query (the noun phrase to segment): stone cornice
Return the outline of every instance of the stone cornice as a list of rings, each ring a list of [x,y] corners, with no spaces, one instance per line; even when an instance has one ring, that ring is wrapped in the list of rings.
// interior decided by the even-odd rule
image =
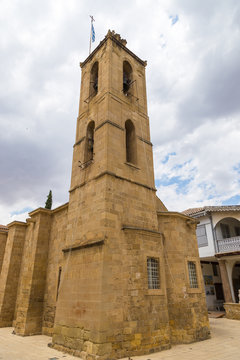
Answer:
[[[168,211],[165,212],[161,211],[157,211],[157,215],[162,216],[173,216],[181,218],[187,221],[188,224],[198,224],[199,222],[199,221],[194,219],[191,217],[178,212]]]
[[[120,39],[120,36],[113,31],[110,31],[110,29],[105,37],[94,50],[85,60],[86,61],[81,62],[80,65],[81,68],[87,64],[94,56],[105,43],[108,39],[109,39],[116,43],[118,46],[124,50],[136,60],[143,66],[146,67],[147,63],[147,61],[142,60],[125,46],[124,43],[124,41]]]
[[[123,177],[116,174],[110,171],[104,171],[91,179],[88,181],[92,181],[97,179],[101,177],[106,175],[114,177],[121,180],[127,181],[133,184],[143,187],[147,189],[155,192],[157,191],[156,188],[151,187],[145,184],[143,184],[139,182]],[[86,184],[85,180],[84,182],[78,185],[77,185],[69,190],[70,193],[78,188],[79,188]],[[190,219],[192,220],[191,217]]]
[[[7,225],[8,227],[9,228],[13,226],[26,226],[28,225],[24,222],[20,221],[14,221],[12,222]]]
[[[68,246],[62,249],[62,253],[63,252],[65,253],[74,251],[95,246],[103,245],[105,239],[99,239],[97,240],[81,242],[77,244],[74,244],[70,246]]]
[[[134,226],[122,225],[122,230],[128,230],[132,231],[145,232],[152,233],[156,235],[160,236],[163,234],[160,232],[155,230],[143,228],[138,227]]]
[[[29,212],[30,217],[31,216],[35,215],[39,213],[44,213],[50,215],[51,215],[52,211],[52,210],[40,207],[36,209],[31,212]]]
[[[64,204],[59,206],[59,207],[56,208],[52,210],[53,215],[54,214],[61,211],[66,209],[67,207],[68,209],[69,202],[68,202]]]

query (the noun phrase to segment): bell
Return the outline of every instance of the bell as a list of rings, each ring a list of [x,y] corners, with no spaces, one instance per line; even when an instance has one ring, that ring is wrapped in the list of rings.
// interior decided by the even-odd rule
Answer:
[[[127,93],[130,87],[130,80],[126,78],[124,78],[123,81],[123,92],[126,93]]]

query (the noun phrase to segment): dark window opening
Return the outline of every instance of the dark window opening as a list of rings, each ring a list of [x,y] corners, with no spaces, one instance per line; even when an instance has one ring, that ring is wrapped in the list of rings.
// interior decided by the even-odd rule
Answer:
[[[216,295],[216,299],[219,300],[224,300],[224,295],[223,290],[222,283],[214,283],[215,291]]]
[[[131,84],[132,84],[132,68],[130,64],[126,61],[124,61],[123,64],[123,92],[126,96],[130,95],[130,92],[129,92]]]
[[[218,271],[217,266],[219,266],[215,263],[212,263],[213,274],[214,276],[218,276]]]
[[[98,62],[95,62],[91,70],[90,83],[90,96],[95,96],[97,94],[98,90]]]
[[[236,236],[240,236],[240,227],[235,227],[235,232]]]
[[[58,278],[57,286],[57,290],[56,301],[58,298],[60,285],[61,279],[62,267],[59,267]]]
[[[93,159],[94,151],[94,133],[95,125],[94,121],[91,121],[88,125],[86,135],[85,152],[85,159],[84,161],[85,163]]]
[[[230,230],[229,225],[225,224],[220,224],[222,235],[223,239],[228,238],[230,238]]]
[[[136,142],[135,128],[131,120],[127,120],[125,124],[126,138],[126,161],[130,163],[135,164],[137,163]]]

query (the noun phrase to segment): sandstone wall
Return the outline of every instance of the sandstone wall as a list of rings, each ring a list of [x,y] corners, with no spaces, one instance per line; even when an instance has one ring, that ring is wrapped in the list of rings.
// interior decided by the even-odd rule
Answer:
[[[5,250],[5,248],[7,240],[8,232],[6,231],[1,231],[1,228],[0,231],[0,275],[1,273],[2,266]]]
[[[165,286],[165,276],[163,263],[162,238],[158,231],[157,215],[155,209],[155,192],[143,186],[107,174],[80,187],[81,194],[71,194],[72,200],[76,207],[81,203],[81,211],[73,211],[74,216],[78,215],[77,222],[70,222],[72,234],[77,234],[73,226],[79,227],[78,238],[71,244],[69,236],[65,252],[65,259],[63,263],[63,271],[65,275],[62,280],[57,306],[53,340],[54,348],[63,349],[76,355],[83,357],[87,354],[104,358],[115,358],[146,353],[170,347],[167,301]],[[160,258],[161,270],[161,289],[148,291],[147,272],[147,256],[156,256]]]
[[[29,225],[28,225],[24,249],[22,266],[21,271],[21,279],[19,285],[15,324],[15,332],[20,335],[27,335],[42,334],[42,326],[43,306],[45,290],[47,269],[48,251],[49,239],[51,224],[51,210],[44,209],[40,208],[30,213],[31,219],[28,220]]]
[[[209,337],[209,326],[204,287],[203,283],[197,244],[195,228],[196,224],[192,220],[177,213],[164,213],[158,212],[159,229],[164,235],[164,252],[166,275],[166,282],[168,302],[169,319],[171,332],[171,343],[175,344],[180,343],[186,343],[205,339]],[[190,285],[188,269],[188,261],[194,262],[196,264],[198,288],[191,288]]]
[[[0,278],[0,326],[2,327],[11,326],[14,319],[14,315],[16,303],[18,285],[19,281],[19,276],[21,267],[23,250],[25,239],[26,228],[26,224],[22,222],[15,221],[8,225],[9,229],[4,256]]]
[[[48,258],[47,273],[44,300],[43,320],[42,327],[42,333],[51,336],[53,329],[55,314],[57,297],[59,292],[61,291],[61,282],[65,275],[63,267],[63,263],[64,255],[62,249],[65,247],[66,237],[67,220],[68,204],[66,204],[52,211],[51,222],[51,229],[49,243]]]

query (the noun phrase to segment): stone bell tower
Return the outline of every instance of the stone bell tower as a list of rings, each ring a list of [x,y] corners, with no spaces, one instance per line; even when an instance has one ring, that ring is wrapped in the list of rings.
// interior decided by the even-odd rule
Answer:
[[[139,58],[126,47],[126,41],[113,31],[109,31],[105,38],[81,65],[82,71],[80,104],[73,155],[72,174],[69,203],[66,245],[64,249],[64,260],[57,304],[53,340],[54,348],[68,350],[82,357],[88,355],[110,359],[156,351],[169,347],[169,328],[162,243],[162,236],[158,229],[153,167],[152,145],[150,140],[146,93],[145,74],[146,62]],[[157,284],[149,288],[147,267],[149,259],[159,258],[156,271],[159,278]]]

